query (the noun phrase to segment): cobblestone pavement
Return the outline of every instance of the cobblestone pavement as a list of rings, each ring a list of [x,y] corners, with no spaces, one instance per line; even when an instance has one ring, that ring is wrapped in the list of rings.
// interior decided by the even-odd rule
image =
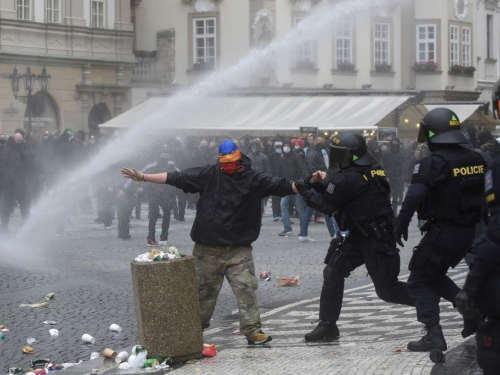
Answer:
[[[149,250],[146,246],[147,220],[132,220],[132,241],[124,241],[116,238],[116,220],[112,230],[105,231],[101,224],[95,224],[92,215],[75,215],[67,229],[73,236],[38,238],[35,247],[11,246],[13,235],[0,237],[0,248],[4,258],[0,268],[0,323],[10,329],[5,340],[0,341],[0,373],[5,373],[9,367],[18,366],[26,368],[31,358],[50,358],[57,363],[78,359],[89,360],[91,352],[100,351],[107,347],[118,349],[137,344],[137,338],[130,272],[130,261],[138,254]],[[199,370],[208,373],[238,373],[246,369],[246,373],[282,374],[300,369],[316,373],[332,373],[333,369],[339,373],[351,373],[347,369],[362,368],[362,364],[379,363],[374,367],[386,374],[383,365],[394,369],[394,374],[405,373],[398,370],[411,368],[428,371],[431,367],[426,355],[410,353],[392,354],[393,349],[404,349],[408,338],[420,336],[420,327],[411,308],[390,305],[377,300],[364,266],[355,271],[345,284],[351,290],[346,300],[340,329],[343,335],[340,341],[325,345],[304,344],[303,335],[313,327],[310,322],[317,318],[318,299],[322,278],[323,261],[329,241],[328,232],[324,225],[310,224],[310,235],[319,242],[311,244],[302,244],[297,240],[298,219],[294,219],[296,236],[278,237],[283,225],[265,214],[261,237],[253,246],[257,272],[270,270],[273,276],[300,276],[301,286],[293,288],[276,288],[273,282],[259,282],[258,296],[266,331],[273,333],[274,341],[269,347],[247,349],[244,337],[231,335],[238,317],[230,313],[238,306],[229,287],[225,282],[219,297],[212,326],[205,336],[205,342],[216,343],[219,353],[215,359],[177,369],[180,374]],[[186,222],[172,221],[169,244],[177,246],[183,254],[191,254],[193,245],[189,235],[195,211],[187,211]],[[413,247],[421,237],[413,222],[410,229],[410,240],[401,253],[402,260],[401,269],[404,274]],[[458,345],[458,318],[445,315],[445,332],[450,345]],[[48,291],[57,293],[49,308],[20,308],[18,304],[40,302]],[[28,336],[38,340],[32,345],[36,353],[28,357],[20,353]],[[96,345],[83,345],[79,339],[86,332],[96,337]],[[110,323],[118,323],[124,328],[121,333],[108,332]],[[47,332],[51,328],[60,329],[60,337],[52,339]],[[56,320],[58,324],[52,327],[42,325],[43,320]],[[460,281],[465,275],[465,268],[461,268],[456,275]],[[17,211],[12,221],[14,232],[19,220]],[[446,314],[455,314],[451,307],[443,305]],[[12,261],[11,255],[14,250],[19,256]],[[143,216],[147,216],[147,207],[143,207]],[[401,362],[400,367],[390,367]]]

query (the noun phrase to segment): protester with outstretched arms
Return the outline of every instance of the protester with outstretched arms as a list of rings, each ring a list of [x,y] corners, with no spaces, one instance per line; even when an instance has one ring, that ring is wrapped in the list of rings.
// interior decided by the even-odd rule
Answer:
[[[283,196],[293,194],[292,182],[263,173],[259,173],[252,169],[250,159],[241,153],[237,146],[231,141],[224,141],[219,147],[219,160],[216,164],[174,172],[144,175],[133,169],[123,168],[122,172],[126,178],[138,181],[171,185],[190,193],[200,193],[195,220],[191,232],[191,237],[195,244],[193,251],[198,277],[201,318],[203,330],[208,328],[215,306],[218,294],[226,277],[237,299],[240,312],[240,332],[246,336],[249,345],[263,344],[272,340],[271,336],[262,332],[258,305],[255,291],[258,286],[252,254],[252,244],[260,235],[261,213],[260,199],[270,195]]]

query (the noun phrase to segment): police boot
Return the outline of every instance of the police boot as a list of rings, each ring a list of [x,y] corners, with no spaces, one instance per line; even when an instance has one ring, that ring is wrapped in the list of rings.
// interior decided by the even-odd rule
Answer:
[[[430,327],[426,327],[427,333],[418,341],[414,341],[410,342],[407,346],[408,350],[412,351],[421,352],[427,352],[436,349],[443,350],[441,351],[447,350],[447,345],[440,325],[435,325]]]
[[[339,332],[338,328],[336,324],[328,321],[320,321],[316,328],[311,332],[305,335],[305,341],[318,341],[326,339],[331,339],[331,340],[335,339],[339,337]]]

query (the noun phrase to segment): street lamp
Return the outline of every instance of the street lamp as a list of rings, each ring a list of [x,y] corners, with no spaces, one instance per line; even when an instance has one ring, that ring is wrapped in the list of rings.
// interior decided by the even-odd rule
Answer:
[[[15,98],[25,104],[27,104],[29,116],[29,124],[28,133],[30,134],[32,129],[31,110],[31,103],[32,93],[34,89],[36,80],[38,79],[40,84],[41,89],[43,92],[47,92],[49,88],[50,84],[51,76],[47,74],[46,68],[43,66],[42,74],[38,75],[32,73],[30,65],[28,66],[25,74],[20,75],[15,67],[13,73],[9,75],[9,79],[11,84],[11,89],[13,93]],[[25,96],[20,96],[19,93],[21,84],[21,80],[23,81],[26,94]]]

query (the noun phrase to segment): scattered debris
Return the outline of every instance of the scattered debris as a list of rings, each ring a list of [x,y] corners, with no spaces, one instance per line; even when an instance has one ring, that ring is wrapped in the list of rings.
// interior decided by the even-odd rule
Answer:
[[[94,338],[89,334],[85,334],[81,336],[83,337],[81,338],[84,343],[89,343],[94,344],[95,342],[95,338]]]
[[[295,278],[277,277],[276,280],[276,287],[291,286],[297,286],[300,284],[299,280],[299,276],[298,276]]]
[[[240,330],[238,329],[234,330],[232,333],[234,334],[232,335],[237,335],[241,334]]]
[[[271,271],[265,271],[260,274],[260,280],[270,281],[271,279]]]
[[[145,352],[147,356],[147,350],[141,345],[137,345],[132,348],[132,354],[137,356],[140,353]]]
[[[48,307],[49,305],[49,303],[47,302],[38,302],[40,303],[30,304],[20,304],[19,307],[30,307],[34,308],[43,307]]]
[[[126,351],[122,351],[116,356],[115,361],[115,362],[119,364],[123,362],[127,362],[128,360],[128,353]]]
[[[103,356],[106,358],[115,359],[117,356],[117,352],[115,350],[108,348],[106,348],[103,352]]]
[[[234,309],[232,312],[233,316],[235,314],[239,314],[239,309]]]
[[[13,375],[19,373],[23,371],[23,369],[19,367],[14,367],[9,369],[9,375]]]
[[[123,362],[125,363],[121,363],[118,367],[118,369],[123,370],[127,370],[131,368],[131,364],[127,362]]]
[[[0,332],[0,340],[4,340],[5,338],[5,336],[3,332]]]
[[[203,356],[210,357],[215,357],[217,354],[216,348],[214,344],[204,344],[203,353],[202,351]]]
[[[111,324],[111,325],[109,329],[110,331],[117,332],[122,332],[122,328],[118,325],[116,324]]]
[[[154,248],[148,253],[141,254],[136,257],[134,261],[141,262],[164,261],[168,261],[170,260],[184,257],[184,255],[180,254],[179,250],[175,246],[171,246],[166,253],[158,249]]]
[[[28,338],[27,340],[27,344],[30,345],[36,342],[36,339],[34,338]]]
[[[144,363],[144,367],[146,368],[150,368],[158,365],[161,363],[157,360],[159,359],[149,359]]]
[[[99,372],[99,370],[97,369],[92,369],[90,373],[92,375],[97,375]]]
[[[100,357],[100,354],[97,352],[92,352],[90,358],[90,360],[92,360],[96,359]]]
[[[55,325],[58,323],[55,321],[44,321],[43,324],[48,325]]]
[[[42,369],[44,368],[51,363],[51,360],[48,358],[44,358],[46,359],[35,359],[30,361],[30,368],[33,369]]]
[[[50,337],[58,337],[59,333],[60,332],[56,329],[52,329],[48,331],[50,332],[48,333],[52,336]]]
[[[188,364],[194,364],[199,362],[199,360],[197,359],[193,359],[189,360],[185,363]]]
[[[29,346],[24,346],[22,350],[23,354],[33,354],[35,352],[34,349]]]
[[[45,296],[45,300],[48,301],[55,298],[55,293],[51,293],[53,292],[49,293]]]

